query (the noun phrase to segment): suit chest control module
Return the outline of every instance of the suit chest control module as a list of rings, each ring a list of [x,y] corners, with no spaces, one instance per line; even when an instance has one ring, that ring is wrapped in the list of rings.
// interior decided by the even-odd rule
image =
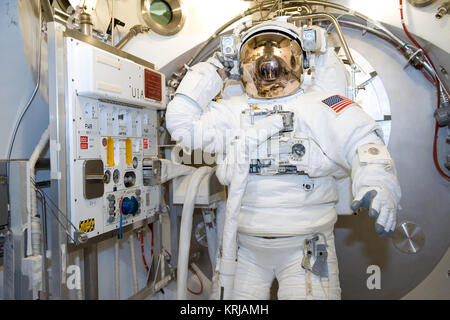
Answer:
[[[283,111],[282,106],[276,105],[272,110],[251,106],[242,112],[241,117],[241,127],[246,128],[267,117],[274,114],[280,114],[283,118],[283,129],[278,133],[259,146],[255,153],[250,156],[250,174],[268,175],[279,174],[305,174],[304,168],[307,163],[309,148],[309,140],[295,134],[294,125],[294,113],[290,111]]]

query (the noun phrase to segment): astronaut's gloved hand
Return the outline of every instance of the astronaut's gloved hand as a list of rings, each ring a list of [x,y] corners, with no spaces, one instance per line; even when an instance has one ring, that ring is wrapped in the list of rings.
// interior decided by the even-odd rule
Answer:
[[[216,174],[220,182],[224,185],[230,185],[231,180],[234,173],[238,169],[248,172],[250,167],[250,157],[256,151],[257,147],[283,128],[283,119],[281,115],[275,114],[277,115],[272,115],[258,122],[253,126],[245,130],[227,146],[226,156],[218,155]]]
[[[218,68],[217,73],[221,76],[222,80],[224,80],[229,77],[231,73],[230,72],[231,70],[234,66],[234,62],[230,60],[227,60],[220,51],[217,51],[206,61],[212,64]]]
[[[390,194],[379,187],[366,187],[359,190],[351,206],[352,211],[356,211],[361,208],[367,209],[370,217],[376,219],[375,228],[380,237],[391,237],[396,225],[397,208],[396,203]]]

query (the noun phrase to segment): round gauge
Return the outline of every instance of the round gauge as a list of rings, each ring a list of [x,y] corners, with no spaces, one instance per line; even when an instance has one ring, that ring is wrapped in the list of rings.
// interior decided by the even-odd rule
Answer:
[[[138,161],[137,157],[134,157],[132,161],[132,165],[134,169],[136,169],[138,165]]]
[[[113,176],[113,181],[116,185],[119,182],[120,178],[120,172],[117,168],[115,171],[114,169]]]
[[[104,179],[103,177],[104,184],[108,184],[109,183],[111,178],[111,174],[110,170],[107,170],[104,174]]]
[[[304,145],[299,143],[292,145],[292,153],[298,156],[304,156],[306,151]]]

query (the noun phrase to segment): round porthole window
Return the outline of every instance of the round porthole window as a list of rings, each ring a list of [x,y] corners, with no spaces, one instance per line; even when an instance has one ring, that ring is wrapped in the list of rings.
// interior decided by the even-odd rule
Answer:
[[[164,1],[153,1],[150,5],[150,15],[153,20],[162,25],[168,25],[172,19],[172,11],[169,5]]]
[[[141,10],[143,19],[147,25],[149,27],[155,32],[162,35],[167,36],[173,35],[179,32],[184,27],[185,17],[182,7],[181,0],[141,0]]]

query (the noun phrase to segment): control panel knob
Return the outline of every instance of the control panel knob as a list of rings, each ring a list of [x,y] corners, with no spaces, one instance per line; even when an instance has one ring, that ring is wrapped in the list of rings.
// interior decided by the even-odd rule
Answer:
[[[139,207],[139,203],[135,197],[133,196],[130,198],[126,197],[122,200],[121,207],[122,214],[126,215],[131,214],[134,216],[138,211]]]
[[[104,174],[104,179],[103,177],[104,184],[108,184],[110,182],[111,178],[111,174],[110,170],[107,170]]]
[[[115,171],[114,169],[113,176],[113,182],[116,184],[118,184],[120,179],[120,172],[117,168]]]

